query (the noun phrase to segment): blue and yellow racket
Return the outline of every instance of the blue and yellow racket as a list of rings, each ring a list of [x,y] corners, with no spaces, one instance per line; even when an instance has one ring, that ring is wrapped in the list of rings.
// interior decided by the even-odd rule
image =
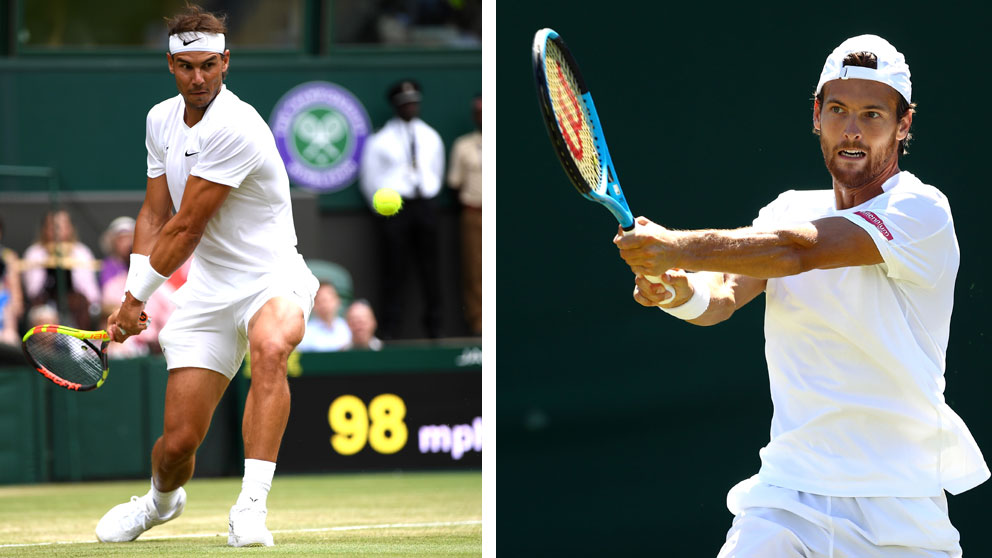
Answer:
[[[551,29],[546,28],[538,31],[534,37],[532,59],[541,111],[553,146],[566,174],[578,192],[584,197],[605,206],[613,215],[626,233],[634,230],[636,224],[621,187],[607,146],[598,114],[591,95],[573,56],[558,33]],[[663,283],[658,276],[646,276],[649,281],[663,284],[673,298],[675,294],[671,286]]]

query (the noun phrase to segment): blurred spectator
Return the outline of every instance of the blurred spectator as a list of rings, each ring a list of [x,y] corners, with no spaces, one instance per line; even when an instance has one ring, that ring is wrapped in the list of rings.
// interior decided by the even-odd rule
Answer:
[[[28,312],[27,317],[27,329],[40,325],[55,324],[59,324],[59,315],[54,305],[50,304],[41,304],[32,307]]]
[[[300,352],[325,352],[338,351],[347,347],[352,342],[352,335],[347,323],[339,314],[341,305],[340,299],[334,286],[330,283],[322,282],[315,297],[313,310],[311,318],[307,324],[305,336],[297,348]]]
[[[419,84],[412,80],[404,80],[388,88],[387,97],[396,114],[379,131],[370,137],[363,151],[361,166],[361,188],[370,205],[374,194],[379,188],[393,188],[403,197],[403,209],[392,217],[378,217],[385,243],[382,256],[383,268],[383,299],[381,332],[384,339],[396,338],[399,333],[406,295],[401,286],[409,281],[411,259],[418,271],[424,300],[423,324],[428,338],[441,337],[442,300],[439,261],[439,212],[436,198],[441,190],[444,168],[444,146],[439,134],[419,117],[422,94]]]
[[[13,328],[16,337],[17,323],[23,313],[23,296],[19,272],[20,265],[17,253],[13,250],[4,246],[2,242],[4,227],[2,220],[0,220],[0,333],[8,327]],[[4,338],[1,333],[0,338]]]
[[[36,242],[27,248],[21,263],[25,293],[31,306],[52,302],[57,303],[59,298],[57,275],[62,272],[68,309],[72,320],[71,326],[83,329],[93,329],[92,316],[99,311],[100,292],[95,271],[100,266],[90,249],[79,241],[67,210],[54,210],[46,213]]]
[[[4,343],[10,345],[15,345],[19,342],[19,337],[17,329],[17,320],[14,314],[14,309],[10,294],[5,287],[0,286],[0,343]]]
[[[333,31],[331,35],[336,44],[377,43],[397,45],[444,46],[460,48],[481,46],[482,33],[481,0],[336,0],[331,4]]]
[[[347,309],[345,318],[352,335],[351,343],[347,348],[351,350],[366,350],[379,351],[383,346],[383,342],[375,335],[377,324],[371,305],[365,299],[359,299],[352,303]]]
[[[100,240],[101,248],[105,256],[100,270],[99,281],[101,288],[105,286],[109,280],[120,274],[127,274],[129,266],[130,256],[132,249],[135,220],[127,216],[122,216],[113,220],[102,235]]]
[[[482,99],[480,94],[473,99],[472,114],[477,130],[455,139],[452,149],[451,160],[447,178],[450,187],[459,191],[459,199],[461,203],[462,279],[465,317],[470,328],[475,335],[481,335],[482,331],[482,132]]]

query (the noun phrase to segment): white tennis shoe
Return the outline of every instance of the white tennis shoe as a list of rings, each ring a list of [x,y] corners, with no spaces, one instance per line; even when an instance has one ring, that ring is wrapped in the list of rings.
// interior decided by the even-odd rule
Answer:
[[[102,542],[122,542],[133,541],[144,532],[153,527],[174,519],[183,513],[186,501],[186,493],[181,486],[175,508],[170,513],[163,516],[159,515],[154,505],[150,493],[140,497],[132,496],[130,501],[114,507],[103,516],[96,527],[97,538]]]
[[[267,509],[263,507],[240,507],[236,505],[231,508],[229,518],[229,532],[228,545],[235,547],[251,547],[274,546],[273,536],[265,524]]]

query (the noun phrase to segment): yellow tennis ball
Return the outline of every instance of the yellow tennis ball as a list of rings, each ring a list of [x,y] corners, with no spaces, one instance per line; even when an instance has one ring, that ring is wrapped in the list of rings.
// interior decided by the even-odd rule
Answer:
[[[403,204],[403,200],[396,190],[389,188],[381,188],[375,192],[373,199],[373,207],[378,213],[384,216],[391,216],[399,212]]]

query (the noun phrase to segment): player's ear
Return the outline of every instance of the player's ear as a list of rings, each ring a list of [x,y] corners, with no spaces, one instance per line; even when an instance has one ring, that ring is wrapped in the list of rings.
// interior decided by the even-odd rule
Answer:
[[[907,111],[905,115],[899,120],[897,131],[896,139],[900,141],[907,137],[912,123],[914,111],[912,109]]]
[[[226,49],[222,56],[222,60],[223,66],[222,71],[227,73],[230,60],[230,50]]]
[[[171,53],[167,53],[167,59],[169,70],[171,74],[175,74],[174,63]]]
[[[814,99],[813,110],[813,128],[818,131],[821,129],[820,122],[820,114],[821,108],[819,99]]]

